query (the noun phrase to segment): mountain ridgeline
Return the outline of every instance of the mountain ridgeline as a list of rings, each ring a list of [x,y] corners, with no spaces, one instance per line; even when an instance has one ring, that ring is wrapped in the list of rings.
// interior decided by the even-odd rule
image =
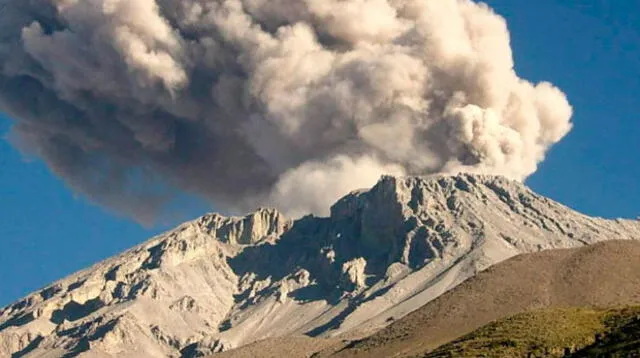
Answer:
[[[462,174],[457,176],[383,177],[371,190],[352,192],[333,205],[330,217],[307,216],[293,222],[273,209],[261,209],[244,217],[226,217],[213,213],[181,225],[117,256],[63,279],[0,310],[0,356],[73,357],[196,357],[237,348],[265,338],[305,335],[312,337],[364,337],[418,309],[486,268],[519,254],[559,248],[575,248],[607,240],[640,238],[640,222],[632,220],[610,220],[588,217],[533,192],[521,184],[502,177]]]

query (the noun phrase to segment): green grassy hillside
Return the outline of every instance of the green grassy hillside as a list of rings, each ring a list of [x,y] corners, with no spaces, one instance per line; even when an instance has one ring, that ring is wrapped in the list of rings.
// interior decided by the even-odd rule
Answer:
[[[584,348],[579,350],[570,356],[575,358],[582,357],[617,358],[640,357],[640,309],[635,307],[623,310],[617,314],[611,315],[606,323],[608,331],[603,334],[598,341]]]
[[[623,357],[636,356],[640,342],[640,306],[617,309],[600,309],[578,308],[542,310],[524,313],[494,322],[443,346],[423,356],[428,358],[455,357]]]

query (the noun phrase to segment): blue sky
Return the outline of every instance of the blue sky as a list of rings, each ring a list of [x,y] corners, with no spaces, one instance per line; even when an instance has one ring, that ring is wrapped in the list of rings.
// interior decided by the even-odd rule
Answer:
[[[590,215],[636,218],[640,213],[640,161],[638,157],[640,146],[640,121],[638,97],[640,89],[640,1],[489,0],[488,4],[508,19],[518,74],[532,81],[549,80],[563,89],[574,107],[574,129],[566,139],[554,147],[538,172],[527,181],[534,190]],[[0,140],[0,289],[0,307],[48,283],[121,251],[176,223],[179,219],[167,220],[160,227],[144,228],[131,221],[112,214],[76,196],[37,159],[23,157],[5,140]],[[205,206],[187,201],[186,216],[195,217],[205,211]],[[5,137],[11,125],[10,119],[0,116],[0,136]]]

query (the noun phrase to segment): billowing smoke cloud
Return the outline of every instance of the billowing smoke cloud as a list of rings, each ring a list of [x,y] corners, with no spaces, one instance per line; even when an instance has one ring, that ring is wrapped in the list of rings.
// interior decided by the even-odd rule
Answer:
[[[23,149],[39,156],[74,189],[107,206],[142,219],[151,219],[173,189],[194,193],[229,211],[243,211],[258,205],[275,205],[296,215],[306,211],[325,213],[330,203],[349,190],[372,185],[381,174],[421,174],[464,171],[500,174],[521,180],[533,173],[547,150],[570,130],[571,108],[563,93],[547,82],[534,85],[516,76],[506,22],[485,5],[468,0],[0,0],[4,7],[0,19],[0,109],[15,119],[14,138]]]

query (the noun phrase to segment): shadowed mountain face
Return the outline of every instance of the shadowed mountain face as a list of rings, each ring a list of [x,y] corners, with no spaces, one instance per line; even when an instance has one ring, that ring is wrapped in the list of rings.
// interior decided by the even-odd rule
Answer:
[[[75,274],[0,310],[0,354],[109,357],[183,357],[198,356],[242,346],[264,338],[297,335],[328,337],[344,334],[362,336],[381,328],[426,304],[480,271],[515,255],[548,249],[577,247],[606,240],[640,238],[640,225],[637,221],[607,220],[587,217],[534,193],[519,183],[492,176],[460,175],[404,178],[384,177],[372,190],[351,193],[332,206],[330,217],[322,218],[308,216],[292,223],[274,210],[262,209],[243,218],[228,218],[215,214],[203,216],[115,257]]]

